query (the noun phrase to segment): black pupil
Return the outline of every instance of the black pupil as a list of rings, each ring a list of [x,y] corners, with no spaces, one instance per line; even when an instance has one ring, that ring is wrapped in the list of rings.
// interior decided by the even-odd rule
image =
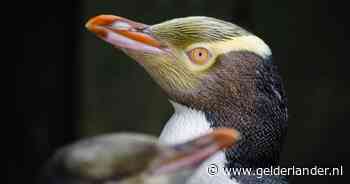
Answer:
[[[200,53],[197,55],[202,56],[202,52],[198,52]]]

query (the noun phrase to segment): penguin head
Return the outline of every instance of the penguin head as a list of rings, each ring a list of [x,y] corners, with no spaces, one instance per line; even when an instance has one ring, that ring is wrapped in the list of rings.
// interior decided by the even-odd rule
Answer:
[[[244,88],[248,88],[247,84],[252,85],[255,76],[257,75],[255,69],[258,65],[271,55],[270,49],[261,39],[242,28],[234,24],[213,18],[207,17],[187,17],[174,19],[150,26],[120,17],[111,15],[101,15],[90,19],[86,25],[89,30],[95,33],[101,38],[127,54],[140,64],[161,87],[173,101],[198,109],[202,109],[219,105],[216,99],[224,96],[229,93],[234,94],[238,97]]]

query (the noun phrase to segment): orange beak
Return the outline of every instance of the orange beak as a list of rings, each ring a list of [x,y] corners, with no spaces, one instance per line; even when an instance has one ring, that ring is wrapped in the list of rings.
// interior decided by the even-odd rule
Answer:
[[[223,149],[228,148],[235,145],[240,139],[240,134],[237,130],[233,129],[225,128],[218,128],[212,132],[201,136],[190,141],[182,144],[175,145],[170,148],[174,150],[173,154],[166,155],[155,165],[151,169],[151,173],[154,174],[167,173],[175,171],[186,168],[192,168],[197,166],[202,163],[211,156],[217,152]]]
[[[118,48],[127,49],[145,52],[163,52],[162,50],[161,43],[150,34],[147,31],[148,25],[132,21],[122,17],[111,15],[100,15],[90,19],[85,25],[88,30],[94,33],[99,37],[109,43]]]

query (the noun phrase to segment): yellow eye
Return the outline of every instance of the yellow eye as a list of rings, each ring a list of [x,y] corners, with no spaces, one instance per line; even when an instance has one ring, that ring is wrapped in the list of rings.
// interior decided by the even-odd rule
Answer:
[[[193,63],[201,65],[204,64],[206,64],[209,59],[210,59],[211,55],[207,49],[202,47],[197,47],[199,48],[195,48],[191,50],[187,53],[189,58],[190,58]]]

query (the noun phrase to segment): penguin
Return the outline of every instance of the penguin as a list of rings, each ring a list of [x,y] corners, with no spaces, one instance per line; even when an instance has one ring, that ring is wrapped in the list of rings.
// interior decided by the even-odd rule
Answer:
[[[233,23],[209,17],[200,16],[177,18],[151,25],[141,23],[118,16],[110,15],[100,15],[90,19],[86,24],[86,28],[97,35],[101,39],[121,50],[141,65],[168,96],[170,102],[174,108],[174,113],[164,127],[160,136],[160,141],[170,145],[184,142],[192,138],[209,132],[221,127],[237,129],[241,134],[241,141],[233,148],[221,151],[213,156],[205,166],[216,163],[220,169],[230,169],[248,168],[252,169],[252,174],[246,175],[234,173],[221,173],[215,176],[208,176],[207,167],[201,167],[191,178],[189,183],[224,183],[285,183],[289,181],[283,176],[268,176],[258,177],[254,174],[258,168],[278,167],[279,157],[287,130],[287,99],[282,80],[276,65],[273,61],[272,53],[268,45],[261,39],[252,33]]]
[[[107,134],[80,140],[72,144],[59,149],[49,161],[44,168],[40,182],[44,184],[146,184],[183,184],[194,172],[201,163],[219,150],[230,146],[236,143],[239,139],[240,133],[233,129],[221,128],[202,136],[196,138],[184,143],[171,146],[160,144],[156,137],[138,133],[121,133]]]

